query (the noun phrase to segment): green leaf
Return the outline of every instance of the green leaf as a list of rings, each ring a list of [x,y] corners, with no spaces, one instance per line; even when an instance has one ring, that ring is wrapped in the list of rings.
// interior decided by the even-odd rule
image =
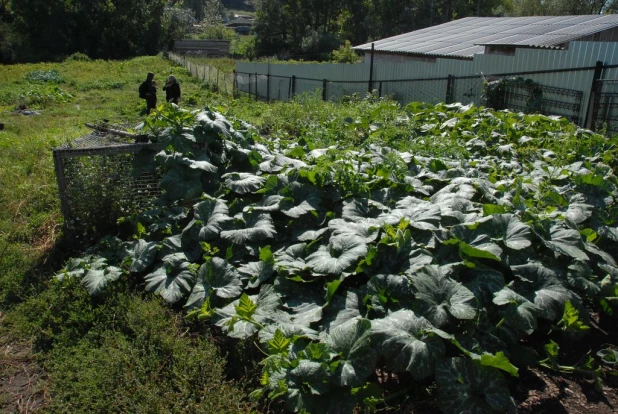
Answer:
[[[102,292],[102,291],[109,283],[118,279],[123,273],[122,269],[112,266],[96,269],[92,268],[87,270],[81,281],[90,295],[96,295]]]
[[[228,216],[228,208],[226,204],[223,200],[213,198],[209,196],[205,196],[205,200],[198,203],[193,206],[195,220],[199,220],[200,224],[199,236],[199,240],[204,241],[211,241],[216,239],[226,224],[232,221],[232,218]]]
[[[552,250],[561,254],[583,261],[589,260],[589,258],[583,250],[584,246],[578,231],[562,227],[558,225],[553,225],[550,230],[549,238],[543,240],[545,245]]]
[[[447,324],[452,317],[465,320],[474,319],[476,315],[476,299],[473,293],[461,284],[449,278],[440,267],[433,265],[428,265],[411,277],[412,284],[416,292],[416,296],[415,307],[418,308],[420,314],[427,318],[434,325],[439,328]]]
[[[191,291],[195,278],[191,264],[186,261],[186,257],[182,252],[165,256],[163,259],[163,263],[156,268],[153,272],[145,276],[146,290],[160,295],[169,303],[175,303]]]
[[[372,334],[375,338],[377,348],[380,354],[386,358],[387,369],[397,372],[405,370],[411,373],[415,379],[422,379],[432,374],[434,362],[442,357],[445,351],[444,345],[441,339],[430,332],[434,325],[422,317],[417,317],[411,310],[400,310],[389,315],[385,319],[372,320]]]
[[[233,191],[238,194],[243,194],[254,193],[262,187],[266,180],[264,177],[255,175],[251,173],[228,173],[221,176],[221,178],[225,180],[224,185]]]
[[[353,387],[362,385],[367,377],[374,373],[377,360],[377,353],[371,346],[370,340],[371,328],[371,324],[369,320],[365,319],[359,319],[350,321],[331,330],[326,340],[334,352],[338,353],[340,357],[337,369],[333,376],[336,385],[343,387]]]
[[[222,231],[221,236],[222,239],[230,241],[235,244],[241,245],[250,242],[261,241],[266,239],[275,237],[277,233],[274,226],[273,220],[269,214],[260,214],[242,213],[246,221],[246,227],[242,229]]]
[[[272,339],[267,342],[269,354],[280,354],[287,355],[288,350],[292,342],[292,340],[286,337],[280,329],[277,329]]]
[[[489,413],[516,413],[516,406],[511,396],[505,380],[497,369],[481,365],[473,360],[466,358],[449,358],[436,362],[435,376],[438,387],[437,403],[440,409],[446,413],[470,414]]]
[[[338,275],[353,265],[357,263],[358,259],[367,254],[367,246],[362,238],[358,236],[346,235],[332,238],[328,246],[322,246],[315,252],[306,258],[307,265],[313,269],[317,273]]]
[[[484,352],[480,357],[479,361],[481,365],[486,366],[497,368],[507,372],[516,377],[518,376],[518,368],[514,366],[504,354],[501,350],[494,355],[490,353]]]
[[[133,260],[131,265],[130,272],[137,273],[145,271],[150,266],[154,263],[158,250],[158,243],[154,242],[146,242],[144,239],[140,239],[133,243],[133,244],[127,251],[129,255]]]
[[[586,331],[591,328],[583,323],[579,316],[579,311],[573,306],[570,300],[566,300],[565,305],[564,312],[561,320],[557,324],[557,326],[560,326],[562,331],[569,332],[579,332]]]
[[[242,293],[242,283],[239,275],[234,267],[225,260],[217,257],[213,257],[202,265],[199,269],[197,276],[197,281],[193,288],[185,306],[187,308],[199,307],[213,294],[221,298],[228,299],[234,298]]]

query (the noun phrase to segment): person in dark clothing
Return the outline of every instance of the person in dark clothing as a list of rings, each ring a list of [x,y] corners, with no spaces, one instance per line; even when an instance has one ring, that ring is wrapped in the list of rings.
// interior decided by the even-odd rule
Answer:
[[[156,94],[156,84],[154,80],[154,73],[150,72],[147,76],[146,80],[140,85],[139,90],[139,98],[145,99],[147,107],[148,113],[149,113],[156,108],[157,99]]]
[[[180,87],[174,75],[170,75],[166,84],[163,88],[166,92],[166,101],[173,103],[178,104],[181,94]]]

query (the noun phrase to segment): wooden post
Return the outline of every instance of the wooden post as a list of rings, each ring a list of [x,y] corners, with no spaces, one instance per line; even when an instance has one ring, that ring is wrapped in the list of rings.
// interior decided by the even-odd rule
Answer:
[[[291,79],[291,98],[294,98],[295,94],[296,84],[296,77],[293,75]]]
[[[378,97],[381,98],[382,96],[382,88],[383,82],[379,82]]]
[[[220,71],[217,67],[217,71],[216,86],[216,91],[220,91],[219,84],[219,73]]]
[[[600,95],[601,91],[599,87],[600,83],[599,81],[601,77],[604,66],[603,62],[597,60],[596,64],[591,87],[588,105],[583,126],[588,129],[594,129],[595,120],[598,110],[598,105],[600,101]]]

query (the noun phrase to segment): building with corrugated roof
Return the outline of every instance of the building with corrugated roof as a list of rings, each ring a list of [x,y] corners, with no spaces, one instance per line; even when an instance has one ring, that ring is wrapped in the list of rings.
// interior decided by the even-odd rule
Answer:
[[[465,60],[472,60],[476,54],[514,55],[517,48],[534,48],[560,50],[568,49],[570,41],[618,42],[618,15],[579,15],[575,16],[495,17],[469,17],[395,36],[357,46],[353,49],[364,52],[368,60],[374,44],[374,62],[394,62],[417,61],[431,62],[439,58]]]

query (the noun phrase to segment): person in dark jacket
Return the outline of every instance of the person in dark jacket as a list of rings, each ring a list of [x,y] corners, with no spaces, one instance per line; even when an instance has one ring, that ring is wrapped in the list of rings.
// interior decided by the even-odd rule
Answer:
[[[166,101],[173,103],[178,104],[181,94],[180,87],[174,75],[170,75],[166,84],[163,88],[166,92]]]
[[[148,113],[149,113],[156,108],[157,99],[156,94],[156,84],[154,80],[154,73],[150,72],[147,76],[146,80],[140,85],[139,90],[139,98],[145,99],[147,107]]]

